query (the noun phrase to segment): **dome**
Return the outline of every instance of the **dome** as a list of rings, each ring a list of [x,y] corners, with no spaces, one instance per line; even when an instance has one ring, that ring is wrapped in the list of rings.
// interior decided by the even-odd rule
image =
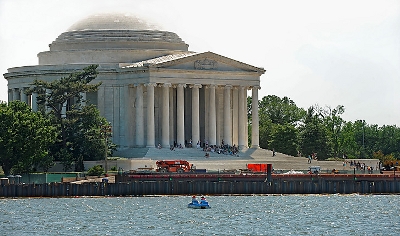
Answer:
[[[101,49],[153,49],[182,50],[186,51],[188,46],[176,33],[160,30],[160,27],[149,23],[137,17],[125,14],[96,14],[79,21],[71,26],[67,31],[59,35],[55,41],[50,44],[50,51],[78,50]]]
[[[149,59],[172,54],[178,54],[188,51],[188,46],[176,33],[162,30],[158,26],[151,24],[140,18],[125,14],[96,14],[79,21],[71,26],[66,32],[62,33],[49,45],[50,50],[38,54],[39,64],[44,65],[59,64],[98,63],[130,63]]]
[[[153,25],[137,17],[126,14],[96,14],[79,21],[71,26],[67,31],[71,31],[94,30],[157,30],[160,28],[155,25]]]

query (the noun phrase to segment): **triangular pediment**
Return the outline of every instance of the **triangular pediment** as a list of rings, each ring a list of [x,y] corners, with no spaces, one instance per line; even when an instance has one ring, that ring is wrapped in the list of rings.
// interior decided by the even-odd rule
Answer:
[[[212,52],[197,53],[193,52],[184,52],[186,53],[168,55],[136,63],[126,66],[127,67],[139,67],[146,66],[154,68],[176,69],[185,70],[221,71],[238,72],[256,72],[262,74],[266,71],[262,68],[256,67],[248,64],[237,61],[227,57],[222,56]]]

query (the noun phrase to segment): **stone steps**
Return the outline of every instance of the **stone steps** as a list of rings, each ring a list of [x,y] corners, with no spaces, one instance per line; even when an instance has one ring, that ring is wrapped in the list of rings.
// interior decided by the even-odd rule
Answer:
[[[259,148],[255,149],[251,148],[240,150],[239,155],[237,156],[213,153],[210,152],[209,158],[205,158],[205,153],[202,149],[188,148],[171,150],[167,148],[158,149],[156,148],[133,148],[129,149],[121,150],[115,153],[114,157],[124,157],[135,162],[145,159],[148,165],[154,165],[156,160],[186,160],[195,165],[199,169],[215,170],[230,169],[245,169],[247,163],[272,163],[275,170],[308,170],[308,166],[321,166],[321,170],[331,170],[334,168],[339,170],[343,170],[342,161],[313,161],[310,165],[307,161],[307,158],[303,157],[295,157],[276,152],[276,156],[272,156],[272,151]],[[136,168],[130,167],[131,170]]]
[[[158,159],[169,159],[173,160],[178,159],[188,160],[195,159],[204,158],[205,152],[202,151],[202,149],[190,148],[185,148],[181,149],[177,148],[173,150],[172,150],[165,148],[160,149],[154,148],[150,148],[145,157],[147,158]]]
[[[145,157],[149,149],[150,148],[127,148],[125,149],[119,149],[118,151],[114,152],[113,156],[116,157],[136,158],[140,158]]]
[[[116,152],[112,155],[116,157],[137,158],[142,158],[159,159],[157,160],[166,159],[172,159],[170,160],[179,159],[189,160],[194,159],[201,159],[205,158],[205,153],[202,149],[192,148],[184,148],[182,149],[176,148],[173,150],[166,148],[157,149],[159,148],[131,148],[129,149],[121,149]],[[268,157],[272,157],[272,152],[268,150],[262,149],[257,149],[247,148],[249,149],[240,150],[238,156],[235,156],[210,152],[209,153],[210,158],[227,159],[239,159],[243,160],[254,159],[264,159]],[[295,158],[290,156],[280,153],[276,153],[276,156],[272,158]]]

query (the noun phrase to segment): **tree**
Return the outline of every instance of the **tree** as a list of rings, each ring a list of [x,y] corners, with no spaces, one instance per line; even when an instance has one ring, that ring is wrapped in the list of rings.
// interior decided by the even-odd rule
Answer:
[[[323,112],[323,117],[324,123],[326,127],[330,144],[331,148],[332,148],[331,153],[331,155],[335,157],[339,157],[341,150],[339,139],[344,120],[340,117],[344,112],[345,111],[344,106],[340,105],[339,104],[336,108],[332,109],[328,106]]]
[[[323,123],[322,117],[321,115],[321,111],[318,107],[314,106],[309,108],[307,114],[304,124],[301,128],[300,134],[301,150],[303,154],[308,155],[316,152],[319,159],[327,159],[329,156],[329,152],[330,148],[328,140],[328,136],[326,128]]]
[[[286,97],[282,98],[282,99],[274,95],[270,95],[262,98],[262,99],[259,103],[260,136],[260,148],[272,149],[290,155],[297,155],[298,137],[297,127],[299,123],[303,118],[305,114],[304,109],[298,108],[292,100]]]
[[[393,125],[385,125],[381,127],[377,125],[369,125],[363,120],[358,120],[354,122],[347,122],[343,120],[341,116],[345,111],[344,106],[339,105],[334,108],[328,106],[324,108],[317,105],[310,107],[307,112],[303,108],[298,108],[292,100],[286,97],[280,98],[274,95],[264,96],[258,103],[259,113],[259,128],[260,148],[273,149],[277,151],[291,155],[295,155],[296,148],[305,155],[316,152],[321,160],[330,157],[340,157],[345,154],[348,158],[373,158],[379,151],[385,155],[396,159],[400,158],[400,128]],[[250,135],[252,122],[251,111],[252,100],[250,96],[247,99],[247,110],[249,123],[248,128]],[[251,143],[251,135],[248,136]]]
[[[379,159],[379,160],[382,164],[382,166],[386,168],[388,170],[390,170],[390,167],[393,167],[397,161],[397,160],[393,155],[393,154],[386,155],[385,156],[381,150],[378,151],[373,153],[373,158],[375,159]]]
[[[297,150],[298,152],[298,132],[296,128],[292,125],[290,124],[285,124],[283,125],[275,125],[275,127],[273,130],[269,146],[275,150],[289,155],[296,156],[298,155]]]
[[[264,114],[269,117],[273,124],[278,124],[282,125],[287,124],[294,124],[301,120],[305,116],[305,112],[303,108],[298,108],[296,104],[292,100],[287,97],[280,98],[274,95],[270,95],[263,97],[259,104],[259,114]]]
[[[392,155],[398,158],[400,153],[400,130],[397,126],[393,125],[385,125],[383,126],[378,128],[378,135],[374,149],[374,151],[378,150],[382,150],[383,153],[388,154],[394,154]]]
[[[339,135],[339,145],[344,155],[345,155],[349,158],[358,158],[360,155],[359,145],[357,143],[355,136],[355,131],[354,124],[351,122],[344,122],[341,133]]]
[[[272,150],[273,148],[270,143],[272,139],[273,128],[274,126],[271,121],[268,117],[262,114],[259,114],[259,143],[260,147],[264,149],[268,149]],[[251,130],[251,125],[249,128],[249,133]]]
[[[107,156],[110,156],[115,149],[116,151],[116,145],[111,142],[111,127],[109,123],[105,118],[100,116],[99,110],[93,105],[88,105],[77,111],[71,112],[69,118],[74,121],[67,129],[66,133],[69,137],[70,148],[71,152],[75,158],[74,159],[77,169],[83,170],[83,160],[90,161],[104,159],[105,157],[105,152],[107,152]]]
[[[85,102],[82,97],[82,93],[97,91],[101,83],[95,84],[88,84],[97,77],[97,65],[91,65],[78,72],[72,73],[67,77],[63,77],[59,80],[56,80],[49,82],[41,80],[35,80],[33,84],[34,86],[33,91],[38,93],[37,103],[46,109],[41,111],[44,112],[48,109],[53,116],[55,120],[54,122],[60,126],[61,132],[62,146],[67,147],[67,137],[65,134],[67,120],[66,119],[67,113],[63,114],[63,111],[80,109],[82,102]]]
[[[50,120],[46,118],[40,113],[32,111],[26,103],[18,101],[13,101],[8,104],[4,103],[0,103],[0,163],[6,175],[10,174],[12,169],[20,173],[26,173],[32,171],[37,166],[49,161],[48,156],[49,146],[54,143],[57,135],[57,131],[55,127],[52,126]],[[47,163],[47,167],[52,163]]]
[[[100,131],[101,125],[106,122],[105,118],[101,117],[97,108],[93,105],[83,105],[87,102],[81,94],[85,93],[97,91],[101,83],[94,84],[90,83],[97,77],[97,65],[90,65],[81,71],[73,73],[66,77],[49,82],[39,80],[35,80],[33,84],[35,86],[33,90],[38,93],[38,104],[43,108],[42,112],[48,114],[52,119],[53,125],[59,128],[59,134],[57,142],[51,149],[51,153],[55,160],[61,161],[64,165],[64,169],[68,169],[75,163],[75,171],[84,171],[83,160],[97,160],[105,158],[103,154],[105,149],[104,136]]]

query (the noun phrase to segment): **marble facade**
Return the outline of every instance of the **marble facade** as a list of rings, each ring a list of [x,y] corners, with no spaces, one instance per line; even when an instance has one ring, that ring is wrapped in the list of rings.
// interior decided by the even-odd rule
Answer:
[[[166,148],[175,143],[183,145],[191,140],[195,145],[197,141],[207,142],[211,145],[220,145],[223,140],[225,144],[237,145],[241,148],[248,148],[247,92],[251,91],[252,102],[257,105],[260,76],[266,71],[262,68],[253,66],[210,52],[196,52],[188,51],[188,45],[174,33],[161,30],[137,18],[124,15],[95,15],[78,22],[52,42],[49,51],[38,53],[39,65],[10,68],[4,76],[8,81],[8,101],[21,100],[31,105],[33,110],[37,110],[36,94],[26,94],[25,90],[30,87],[33,80],[38,79],[49,81],[61,78],[90,64],[98,64],[98,76],[94,82],[103,82],[97,92],[84,94],[88,102],[97,105],[101,113],[113,125],[113,140],[120,148],[155,147],[159,144]],[[259,145],[258,108],[253,106],[251,128],[252,142],[249,146],[256,149]]]

